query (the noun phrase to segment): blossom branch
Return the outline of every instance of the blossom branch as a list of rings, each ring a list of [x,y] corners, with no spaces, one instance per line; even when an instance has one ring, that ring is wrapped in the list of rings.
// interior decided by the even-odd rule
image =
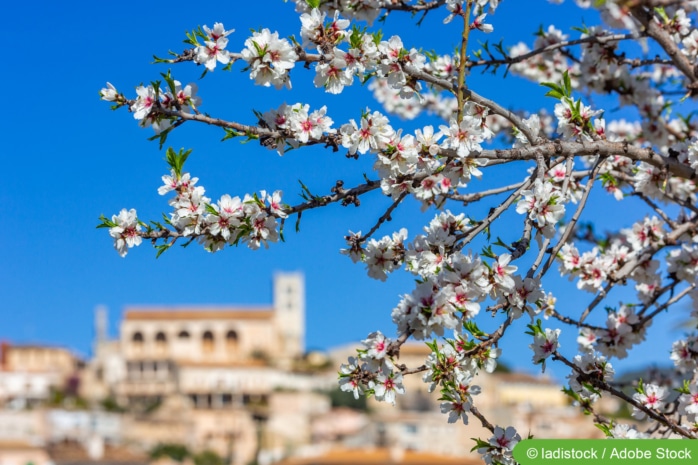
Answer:
[[[403,192],[388,208],[384,214],[380,217],[376,223],[366,235],[361,237],[361,242],[363,242],[372,236],[385,221],[391,221],[391,213],[395,210],[408,194],[407,192]]]
[[[681,52],[669,34],[660,26],[660,22],[654,20],[654,15],[651,11],[647,10],[642,7],[635,7],[631,9],[633,15],[645,28],[647,35],[653,38],[666,52],[679,70],[688,78],[689,82],[688,87],[689,91],[689,95],[696,95],[698,92],[698,78],[695,68]]]
[[[486,418],[475,406],[471,406],[470,411],[475,417],[479,419],[483,427],[484,427],[490,431],[490,432],[494,433],[495,427],[493,424],[489,422]]]
[[[533,175],[525,182],[522,185],[508,196],[499,206],[491,210],[487,217],[482,221],[478,225],[463,236],[461,241],[454,247],[454,250],[460,250],[477,236],[481,232],[491,225],[494,220],[507,210],[518,197],[522,191],[528,188],[533,182]]]
[[[458,73],[456,93],[457,101],[457,122],[460,123],[463,117],[463,106],[466,95],[466,72],[467,46],[469,37],[470,29],[469,19],[472,6],[472,0],[467,0],[465,7],[461,14],[463,18],[463,30],[461,34],[461,44],[459,54]]]
[[[575,364],[571,362],[563,356],[557,350],[552,355],[553,360],[558,360],[562,362],[573,370],[578,378],[590,384],[596,388],[607,392],[631,405],[641,411],[646,415],[651,418],[670,428],[675,433],[686,438],[693,439],[694,435],[677,424],[665,415],[649,408],[614,387],[608,383],[590,374],[583,371]]]
[[[588,200],[594,182],[602,163],[603,159],[599,158],[591,172],[586,186],[577,208],[560,239],[550,253],[549,257],[537,277],[539,279],[546,274],[560,251],[574,230],[577,223]]]
[[[642,319],[635,325],[639,327],[643,326],[650,320],[660,313],[679,301],[684,297],[688,295],[696,288],[696,284],[692,283],[676,295],[663,304],[657,307],[656,309],[644,316],[643,315]],[[679,283],[674,283],[675,285]]]
[[[670,218],[658,205],[641,192],[636,192],[632,193],[641,199],[661,217],[664,221],[671,229],[675,229],[678,227],[677,223]]]
[[[619,34],[595,35],[573,40],[560,41],[546,46],[538,48],[527,53],[515,56],[508,56],[501,59],[497,59],[470,61],[466,64],[469,68],[481,66],[506,65],[510,65],[522,62],[538,55],[563,48],[586,43],[596,43],[601,45],[631,39],[636,39],[635,35],[629,33],[627,34]]]

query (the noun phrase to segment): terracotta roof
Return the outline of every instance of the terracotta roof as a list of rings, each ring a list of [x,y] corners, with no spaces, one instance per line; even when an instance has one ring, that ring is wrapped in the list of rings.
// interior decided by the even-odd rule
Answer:
[[[147,455],[133,450],[124,446],[117,446],[106,444],[104,448],[104,454],[102,458],[97,460],[90,459],[86,451],[80,444],[70,441],[50,444],[46,449],[53,462],[59,464],[63,463],[68,464],[80,464],[84,463],[95,464],[103,463],[136,464],[147,464],[149,460]]]
[[[512,373],[496,373],[496,379],[501,383],[516,383],[529,384],[550,385],[555,386],[556,384],[549,378],[541,376],[537,376],[526,373],[518,372]]]
[[[15,450],[40,450],[41,448],[40,446],[32,444],[28,442],[19,440],[0,440],[0,451]]]
[[[125,309],[124,320],[212,320],[267,319],[272,318],[274,313],[272,307],[243,307],[245,308],[231,307],[192,306],[190,307],[132,307]]]
[[[372,448],[370,449],[334,449],[321,456],[288,459],[278,463],[278,465],[378,465],[396,464],[417,465],[468,465],[481,464],[482,460],[462,457],[445,456],[436,454],[413,451],[408,450],[398,454],[392,455],[390,450],[386,448]]]
[[[70,349],[60,346],[49,345],[39,344],[22,344],[18,345],[14,344],[10,345],[9,344],[4,347],[7,352],[20,351],[30,351],[34,350],[53,351],[65,353],[72,355]]]

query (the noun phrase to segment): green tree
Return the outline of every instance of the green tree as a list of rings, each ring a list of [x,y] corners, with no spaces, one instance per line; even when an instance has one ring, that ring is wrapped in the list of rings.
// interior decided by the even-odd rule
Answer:
[[[210,450],[206,450],[194,455],[194,461],[195,465],[224,465],[224,459],[215,452]]]
[[[153,459],[157,459],[165,457],[169,458],[178,462],[182,462],[191,454],[185,445],[173,443],[163,443],[157,445],[151,450],[149,455]]]

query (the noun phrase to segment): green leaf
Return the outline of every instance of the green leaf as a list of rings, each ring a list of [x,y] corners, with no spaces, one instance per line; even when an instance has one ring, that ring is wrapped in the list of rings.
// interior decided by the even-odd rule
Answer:
[[[542,323],[540,319],[538,319],[537,318],[535,326],[534,324],[528,324],[529,331],[527,331],[524,333],[532,336],[534,336],[537,334],[544,334],[544,332],[541,325]]]
[[[205,206],[206,211],[211,214],[216,216],[220,216],[219,212],[210,204],[206,203]]]
[[[563,78],[564,88],[566,92],[566,96],[571,96],[571,91],[572,89],[571,82],[568,71],[563,72]]]
[[[195,47],[200,45],[200,44],[197,39],[197,32],[196,30],[192,32],[185,31],[185,34],[187,38],[184,42],[185,43],[191,45]]]
[[[366,31],[366,26],[362,29],[355,25],[352,26],[351,34],[349,38],[350,42],[350,48],[358,49],[361,47],[363,35],[364,35]]]
[[[155,247],[157,251],[156,256],[156,260],[161,255],[167,250],[169,249],[172,244],[173,243],[166,243],[168,244],[156,245]]]
[[[168,69],[167,73],[161,73],[161,75],[165,81],[166,81],[171,92],[173,96],[176,96],[176,88],[174,80],[171,75],[171,71],[169,70]]]
[[[463,328],[475,337],[483,337],[487,336],[487,333],[486,333],[479,329],[479,328],[475,322],[471,320],[468,320],[463,322]]]
[[[503,247],[507,249],[510,249],[509,245],[505,244],[499,236],[498,235],[496,242],[493,243],[493,245],[499,246]]]
[[[637,386],[635,389],[636,392],[640,394],[645,394],[643,381],[642,378],[640,378]]]
[[[654,10],[664,21],[667,24],[671,22],[671,20],[668,16],[664,8],[660,6],[654,8]]]
[[[547,97],[551,97],[559,100],[563,98],[564,95],[558,91],[556,90],[550,90],[552,91],[548,91],[545,95]]]
[[[316,200],[322,197],[312,194],[306,185],[300,180],[298,180],[298,181],[301,186],[303,192],[300,196],[306,200],[312,200],[310,199]]]
[[[185,151],[182,147],[179,152],[175,152],[170,146],[166,152],[166,160],[168,164],[172,169],[177,177],[180,178],[182,174],[182,170],[185,162],[192,151],[191,149]]]
[[[307,5],[311,8],[314,9],[315,9],[319,8],[321,1],[322,0],[306,0]]]
[[[579,33],[585,34],[589,34],[589,30],[587,26],[584,23],[582,27],[575,27],[577,26],[570,28],[574,31],[581,32]]]
[[[595,423],[594,426],[595,426],[599,429],[608,437],[612,437],[611,429],[610,429],[609,425],[599,423]]]
[[[492,250],[492,246],[490,245],[491,246],[483,247],[481,254],[482,255],[485,257],[496,259],[497,257]]]
[[[148,139],[149,141],[158,140],[159,140],[159,149],[161,150],[163,147],[165,143],[170,132],[174,129],[175,125],[171,125],[171,126],[164,130],[158,134],[156,134]]]
[[[478,438],[471,438],[472,440],[476,442],[476,444],[471,450],[471,452],[481,448],[489,449],[493,446],[488,442]]]
[[[299,211],[297,215],[297,219],[295,225],[295,229],[297,233],[300,232],[300,222],[302,214],[302,211]]]
[[[690,384],[688,380],[683,380],[683,386],[679,388],[674,389],[675,391],[680,393],[683,394],[690,394]]]
[[[100,214],[99,220],[103,223],[101,223],[95,227],[97,228],[108,228],[117,227],[118,225],[114,222],[111,220],[107,218],[102,214],[101,216]]]
[[[174,62],[170,59],[166,59],[160,58],[158,56],[154,55],[153,56],[154,61],[153,64],[166,63],[170,63]],[[174,52],[167,52],[171,54]]]

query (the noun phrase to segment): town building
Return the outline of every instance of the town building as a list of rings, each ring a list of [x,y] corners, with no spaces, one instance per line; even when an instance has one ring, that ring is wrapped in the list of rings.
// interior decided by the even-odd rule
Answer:
[[[12,345],[5,342],[0,345],[0,406],[11,404],[17,408],[30,407],[46,401],[53,395],[60,395],[66,390],[78,390],[78,371],[81,366],[81,361],[67,348],[36,345]]]
[[[318,385],[313,376],[295,371],[305,352],[305,301],[304,278],[301,273],[276,273],[273,279],[272,305],[235,307],[189,306],[173,307],[137,306],[125,308],[117,340],[107,338],[105,310],[99,309],[96,316],[95,357],[89,362],[82,386],[83,395],[93,402],[109,402],[135,413],[124,430],[123,439],[138,441],[146,448],[165,442],[178,442],[194,449],[211,449],[234,463],[247,463],[254,458],[258,448],[262,446],[288,448],[289,444],[309,441],[311,436],[308,415],[314,411],[326,411],[330,407],[326,398],[311,393]]]
[[[162,402],[168,395],[182,395],[190,399],[196,408],[231,408],[257,402],[265,402],[265,395],[284,381],[285,375],[304,354],[305,306],[304,279],[301,273],[277,273],[273,281],[273,302],[271,306],[221,307],[202,306],[162,307],[130,307],[125,309],[118,338],[110,341],[106,334],[106,319],[102,310],[98,312],[96,323],[95,357],[90,363],[92,376],[85,390],[87,396],[114,397],[120,404],[145,408]]]

